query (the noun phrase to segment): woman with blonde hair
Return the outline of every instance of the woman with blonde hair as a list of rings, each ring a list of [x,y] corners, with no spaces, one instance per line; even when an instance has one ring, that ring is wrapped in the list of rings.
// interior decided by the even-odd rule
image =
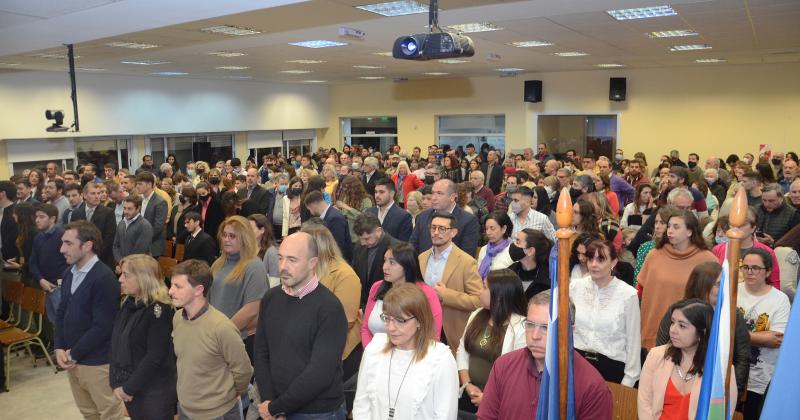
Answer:
[[[268,289],[267,274],[263,261],[258,257],[259,248],[251,224],[246,218],[239,216],[231,216],[224,220],[219,228],[218,241],[220,245],[220,255],[211,267],[214,279],[210,292],[210,304],[225,314],[241,332],[248,354],[252,360],[252,353],[260,300]]]
[[[109,381],[115,396],[125,403],[130,418],[134,420],[143,419],[172,419],[177,407],[176,380],[176,365],[172,341],[172,321],[174,310],[158,264],[151,256],[142,254],[133,254],[122,259],[120,263],[121,272],[119,280],[124,297],[112,330]]]
[[[324,190],[329,196],[333,197],[336,189],[339,183],[338,176],[335,166],[331,164],[327,164],[323,166],[321,173],[326,185]]]
[[[195,164],[195,174],[191,181],[195,186],[201,181],[205,181],[208,177],[211,169],[208,163],[204,161],[196,161]]]
[[[304,168],[299,171],[298,175],[303,182],[304,185],[308,185],[309,180],[314,177],[318,175],[317,171],[312,169],[306,168]]]
[[[407,195],[406,200],[406,211],[411,215],[412,219],[412,226],[414,226],[416,218],[423,210],[422,208],[423,196],[420,191],[412,191]]]
[[[395,185],[398,195],[399,205],[404,208],[407,200],[407,196],[412,192],[424,186],[424,182],[418,178],[415,174],[412,173],[406,161],[399,161],[396,172],[390,177]]]
[[[393,287],[386,293],[381,319],[386,325],[387,333],[376,333],[364,353],[364,359],[358,375],[358,387],[353,410],[354,420],[387,418],[399,420],[456,419],[458,410],[457,396],[458,392],[457,367],[452,353],[448,347],[434,338],[434,322],[431,308],[425,293],[416,285],[405,283]]]

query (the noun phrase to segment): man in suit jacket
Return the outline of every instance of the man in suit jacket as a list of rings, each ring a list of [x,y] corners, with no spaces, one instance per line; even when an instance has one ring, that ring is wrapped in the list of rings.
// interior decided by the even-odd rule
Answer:
[[[80,184],[73,183],[69,184],[66,184],[64,190],[64,196],[67,198],[69,206],[64,212],[61,217],[61,224],[65,225],[69,223],[73,220],[73,215],[77,215],[79,212],[83,212],[85,204],[83,199],[82,190]]]
[[[352,260],[352,243],[347,220],[344,215],[335,208],[326,203],[321,192],[317,191],[309,192],[304,200],[304,204],[313,217],[318,217],[322,219],[323,223],[330,231],[338,244],[344,258],[349,264]]]
[[[140,212],[141,206],[141,198],[138,196],[128,196],[123,200],[124,206],[123,211],[124,217],[122,221],[118,224],[113,245],[113,252],[115,260],[119,262],[125,257],[132,254],[150,254],[150,247],[152,235],[152,228],[149,222],[141,216]]]
[[[164,250],[166,235],[167,203],[159,196],[154,191],[155,178],[150,172],[142,172],[136,175],[136,189],[142,198],[142,213],[145,219],[150,223],[152,228],[151,249],[151,254],[155,259],[164,254]]]
[[[479,295],[483,287],[482,280],[477,269],[477,263],[474,258],[461,250],[452,242],[457,233],[455,216],[445,213],[435,213],[431,225],[431,235],[433,242],[433,247],[419,255],[420,270],[426,283],[435,289],[442,303],[443,328],[447,343],[455,353],[465,329],[470,314],[479,307]]]
[[[386,175],[378,170],[379,164],[377,158],[370,156],[364,159],[362,168],[363,168],[362,182],[364,185],[367,192],[370,196],[374,196],[376,180],[386,177]]]
[[[377,216],[371,213],[363,213],[356,218],[353,229],[354,233],[359,237],[359,242],[354,247],[352,267],[361,280],[361,308],[365,306],[371,288],[375,282],[382,280],[384,276],[383,272],[384,256],[386,250],[400,242],[389,234],[382,228]]]
[[[67,371],[71,390],[77,406],[84,418],[123,418],[123,404],[117,399],[109,385],[109,368],[110,344],[114,320],[119,307],[120,287],[114,272],[104,264],[97,264],[101,233],[97,227],[86,221],[77,221],[66,226],[62,241],[61,251],[71,268],[65,272],[62,284],[62,296],[55,318],[55,337],[54,344],[56,360],[59,366]]]
[[[379,221],[384,231],[393,237],[402,241],[408,241],[411,235],[413,229],[411,215],[407,212],[395,204],[394,199],[396,192],[396,187],[392,180],[387,176],[375,182],[375,198],[376,206],[366,210],[366,212],[377,215]]]
[[[184,251],[184,260],[197,259],[206,262],[210,267],[218,256],[218,251],[216,241],[207,233],[202,229],[201,216],[198,212],[187,212],[184,217],[184,223],[187,233]]]
[[[409,240],[418,252],[424,252],[432,247],[430,228],[433,214],[439,212],[450,214],[457,220],[455,225],[457,234],[453,240],[454,244],[469,255],[475,255],[479,244],[480,228],[477,218],[470,213],[466,212],[457,206],[455,201],[457,196],[455,183],[448,179],[442,179],[434,183],[432,190],[431,203],[431,208],[417,215],[416,224]]]
[[[111,268],[115,267],[113,251],[113,247],[117,226],[114,211],[105,206],[101,205],[101,183],[89,182],[84,185],[83,191],[84,201],[85,205],[72,213],[71,221],[82,220],[86,220],[90,222],[100,230],[102,243],[98,255],[102,262]]]
[[[488,152],[487,159],[487,163],[483,164],[481,169],[485,176],[485,185],[489,187],[495,195],[499,194],[503,183],[503,169],[502,164],[499,160],[499,153],[493,150]]]
[[[266,214],[271,207],[269,200],[270,195],[267,190],[261,187],[258,183],[259,177],[257,169],[253,168],[247,169],[246,182],[246,188],[238,189],[237,194],[241,199],[249,201],[255,205],[251,207],[259,214]]]

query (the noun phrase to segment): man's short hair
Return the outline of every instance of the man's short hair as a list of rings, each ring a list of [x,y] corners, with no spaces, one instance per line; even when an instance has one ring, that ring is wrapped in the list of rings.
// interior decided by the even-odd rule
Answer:
[[[77,234],[77,237],[81,245],[90,241],[92,242],[92,253],[98,254],[100,249],[102,248],[102,236],[100,230],[93,224],[85,220],[77,220],[79,221],[71,222],[64,227],[65,231],[71,230],[75,230]]]
[[[762,196],[764,193],[773,192],[774,190],[779,197],[783,197],[783,192],[782,188],[779,184],[775,183],[770,183],[763,186],[762,191]]]
[[[675,176],[684,180],[685,184],[689,178],[689,174],[687,169],[683,167],[677,166],[672,166],[670,169],[670,173],[675,175]]]
[[[476,174],[481,180],[485,180],[485,175],[480,171],[473,171],[470,173],[470,177],[472,174]]]
[[[152,159],[152,155],[147,154],[142,157],[142,162],[145,162],[147,159],[148,158]]]
[[[426,185],[424,186],[418,190],[422,195],[431,195],[432,193],[432,188],[430,185]]]
[[[109,193],[115,192],[114,193],[118,192],[121,188],[121,186],[116,180],[112,179],[109,179],[104,181],[103,180],[103,184],[106,188]]]
[[[190,212],[185,213],[184,218],[185,221],[191,220],[196,221],[202,221],[200,213],[194,211],[190,211]]]
[[[166,171],[167,170],[171,170],[172,168],[172,166],[168,163],[164,162],[166,163],[162,163],[159,167],[159,169],[162,173]]]
[[[525,197],[533,197],[533,191],[531,188],[524,186],[520,186],[517,190],[512,193],[512,195],[517,194],[518,194]]]
[[[65,187],[65,183],[63,179],[57,178],[56,179],[48,180],[47,183],[51,182],[55,184],[55,187],[57,191],[62,191],[62,194]]]
[[[82,191],[84,194],[88,193],[89,189],[92,188],[100,188],[104,184],[91,181],[93,182],[87,182],[83,187]]]
[[[436,212],[431,216],[431,221],[433,221],[433,219],[439,218],[443,218],[449,220],[449,227],[455,227],[456,223],[456,219],[452,214],[444,212]]]
[[[37,203],[34,207],[34,212],[41,212],[47,215],[48,218],[54,217],[58,219],[59,212],[58,208],[51,204],[43,203]]]
[[[0,192],[5,192],[6,198],[13,201],[16,200],[16,185],[10,181],[0,181]]]
[[[375,157],[369,156],[363,160],[363,164],[365,165],[369,165],[376,169],[377,169],[379,165],[379,161]]]
[[[63,191],[64,196],[65,195],[70,191],[74,190],[78,192],[79,194],[83,191],[80,185],[72,183],[71,183],[67,185],[66,185]]]
[[[232,158],[231,161],[231,165],[232,167],[236,167],[241,166],[241,160],[238,158]]]
[[[191,259],[180,263],[172,268],[172,276],[185,275],[189,283],[192,287],[203,286],[203,296],[207,297],[213,283],[213,275],[210,268],[206,262],[196,259]]]
[[[139,195],[131,194],[124,199],[124,202],[129,202],[134,204],[134,205],[137,209],[141,209],[142,201],[141,197]]]
[[[375,187],[379,186],[383,186],[387,188],[387,190],[392,191],[390,192],[396,193],[396,187],[393,181],[388,177],[383,177],[378,179],[375,183]]]
[[[152,185],[156,184],[155,183],[155,177],[151,172],[145,171],[143,171],[136,175],[135,176],[135,182],[142,182],[149,183]]]
[[[28,188],[31,188],[32,186],[30,183],[28,178],[27,178],[20,177],[15,180],[15,185],[23,184],[24,185]]]
[[[311,205],[315,204],[321,201],[324,201],[324,197],[322,193],[318,190],[314,190],[314,191],[309,192],[306,196],[304,200],[304,205],[308,206]]]
[[[236,181],[245,182],[247,181],[247,179],[246,175],[242,174],[240,174],[235,177],[235,179]]]
[[[353,230],[356,235],[369,234],[373,233],[377,227],[381,227],[381,224],[376,214],[371,213],[367,213],[365,212],[356,217],[353,227]]]
[[[674,188],[668,193],[667,198],[667,202],[671,204],[680,195],[684,196],[693,202],[694,198],[691,192],[685,187],[679,188]]]
[[[763,182],[763,178],[761,174],[757,172],[753,171],[748,171],[743,174],[743,177],[752,180],[759,182]]]
[[[551,289],[547,289],[538,293],[531,297],[528,303],[528,308],[535,305],[540,306],[545,306],[549,308],[551,299]],[[574,319],[576,310],[575,306],[570,299],[569,306],[570,318]]]

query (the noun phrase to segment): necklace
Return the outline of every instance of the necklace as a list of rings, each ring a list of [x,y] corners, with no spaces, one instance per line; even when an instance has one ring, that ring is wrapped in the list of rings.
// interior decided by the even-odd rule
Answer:
[[[675,367],[676,373],[678,374],[679,378],[683,380],[684,382],[688,382],[694,379],[696,375],[694,374],[684,374],[681,369],[679,365],[676,364]]]
[[[482,338],[480,339],[479,344],[481,348],[485,348],[488,343],[491,333],[490,327],[487,325]]]
[[[395,409],[403,384],[409,369],[413,361],[414,356],[412,356],[402,378],[401,382],[396,394],[395,401],[394,405],[391,404],[391,375],[392,369],[391,369],[394,352],[394,348],[390,356],[389,371],[389,377],[388,382],[387,393],[389,404],[389,420],[394,419]]]

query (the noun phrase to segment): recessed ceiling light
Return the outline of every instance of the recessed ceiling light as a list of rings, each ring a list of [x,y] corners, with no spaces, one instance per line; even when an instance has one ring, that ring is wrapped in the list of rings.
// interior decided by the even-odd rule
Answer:
[[[114,47],[134,49],[140,49],[142,50],[156,48],[160,47],[160,45],[143,43],[131,42],[119,41],[115,41],[105,44],[105,45],[109,47]]]
[[[243,70],[251,68],[248,66],[218,66],[220,67],[216,67],[216,69],[225,70]]]
[[[200,29],[200,31],[210,33],[215,33],[227,35],[238,36],[244,36],[251,35],[260,34],[261,32],[257,30],[246,28],[227,25],[219,25]]]
[[[164,72],[155,72],[151,73],[152,75],[171,76],[182,76],[190,74],[186,72],[176,72],[166,71]]]
[[[570,57],[585,56],[589,55],[588,53],[576,51],[571,51],[567,52],[559,52],[555,53],[555,55],[563,57]]]
[[[432,76],[438,76],[447,75],[450,73],[444,72],[427,72],[422,74]]]
[[[231,75],[229,76],[225,76],[226,79],[239,80],[249,80],[254,78],[252,76],[236,75]]]
[[[614,68],[625,67],[625,65],[624,64],[612,63],[605,63],[603,64],[598,64],[595,66],[602,68]]]
[[[690,45],[676,45],[671,47],[669,51],[683,51],[698,50],[711,49],[712,47],[706,44],[692,44]]]
[[[726,59],[714,58],[708,58],[706,59],[697,59],[692,62],[697,63],[701,63],[699,64],[708,63],[723,63],[728,61]]]
[[[291,74],[305,74],[313,72],[309,70],[282,70],[284,71],[280,71],[280,73]]]
[[[354,65],[351,67],[361,69],[381,69],[386,67],[384,66],[366,65]]]
[[[153,65],[168,64],[171,62],[166,61],[144,60],[138,60],[134,61],[122,61],[121,64],[144,65],[148,66]]]
[[[526,70],[522,68],[518,68],[510,67],[508,68],[496,68],[495,71],[502,72],[521,72]]]
[[[322,40],[312,40],[308,41],[304,41],[300,42],[288,43],[291,45],[309,48],[315,48],[313,49],[338,46],[342,46],[347,45],[347,43],[334,41]]]
[[[326,63],[326,61],[322,60],[315,60],[299,59],[297,60],[287,60],[286,63],[307,64],[317,64]]]
[[[699,33],[689,30],[668,30],[666,31],[657,31],[646,33],[651,38],[665,38],[674,37],[695,36]]]
[[[393,57],[393,53],[390,51],[388,52],[376,52],[371,54],[374,55],[375,55],[387,57]]]
[[[440,62],[438,63],[449,64],[461,64],[470,62],[468,60],[454,59],[441,59],[436,61]]]
[[[107,69],[103,68],[99,68],[85,67],[76,67],[76,70],[86,71],[89,72],[104,71]]]
[[[50,59],[67,59],[67,55],[63,54],[55,53],[36,53],[29,56],[32,57]],[[74,56],[75,59],[80,58],[80,56]]]
[[[208,55],[212,55],[220,57],[228,58],[244,56],[248,55],[248,54],[240,52],[220,51],[213,51],[211,52],[207,52]]]
[[[19,66],[20,64],[21,63],[16,63],[0,62],[0,66]]]
[[[533,47],[546,46],[550,46],[554,44],[547,41],[539,41],[535,40],[533,41],[526,41],[512,42],[507,44],[515,47],[524,48]]]
[[[385,16],[397,16],[421,13],[426,13],[430,10],[428,5],[424,5],[412,0],[403,0],[374,4],[369,4],[360,6],[356,6],[356,8]]]
[[[328,81],[322,80],[305,80],[302,82],[307,83],[325,83]]]
[[[610,16],[617,20],[642,19],[678,15],[669,5],[665,5],[661,6],[642,8],[622,9],[606,11]]]
[[[367,80],[377,80],[382,79],[385,77],[379,76],[362,76],[359,78]]]
[[[487,22],[477,22],[473,23],[470,23],[447,26],[446,29],[453,31],[464,33],[470,33],[481,32],[494,31],[503,29],[494,24]]]

